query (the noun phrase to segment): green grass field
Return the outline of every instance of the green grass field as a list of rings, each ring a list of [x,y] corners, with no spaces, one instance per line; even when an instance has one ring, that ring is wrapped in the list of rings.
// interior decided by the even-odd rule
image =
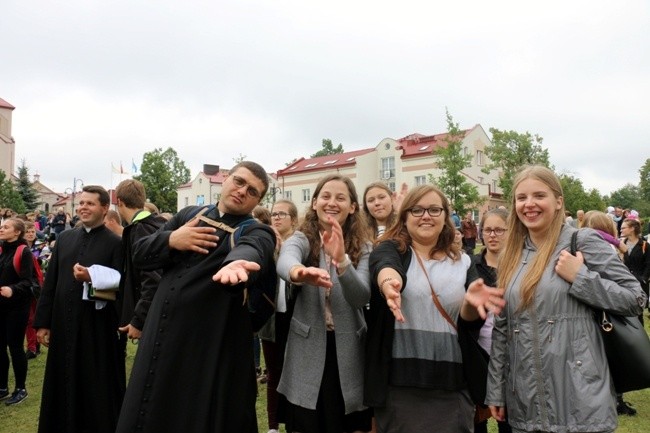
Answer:
[[[4,402],[0,403],[0,433],[33,433],[37,431],[38,418],[40,403],[43,374],[47,349],[44,349],[42,354],[34,360],[30,360],[27,385],[29,394],[28,398],[18,405],[11,407],[7,407]],[[633,433],[650,432],[650,389],[625,394],[625,400],[629,402],[638,410],[638,414],[632,417],[626,416],[619,417],[619,427],[616,432],[623,433]],[[259,384],[258,388],[259,392],[257,404],[257,410],[259,429],[260,433],[267,433],[266,402],[266,389],[264,384]],[[127,365],[130,369],[137,346],[128,343]],[[496,425],[492,419],[489,423],[491,433],[497,432]],[[650,320],[645,319],[646,330],[650,332]],[[13,373],[10,369],[10,391],[13,384]]]

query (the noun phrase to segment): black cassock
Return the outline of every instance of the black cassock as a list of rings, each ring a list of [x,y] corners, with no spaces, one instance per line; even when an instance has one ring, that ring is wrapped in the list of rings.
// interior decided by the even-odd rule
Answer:
[[[135,247],[134,258],[137,264],[146,268],[163,268],[163,275],[146,320],[117,428],[118,433],[135,432],[236,433],[257,433],[255,402],[257,389],[253,361],[251,320],[244,300],[243,285],[223,286],[212,281],[212,276],[226,263],[239,259],[257,262],[263,269],[249,275],[250,281],[267,278],[275,271],[273,256],[275,237],[270,227],[257,223],[244,228],[235,248],[230,252],[228,235],[222,230],[216,231],[219,237],[218,246],[206,255],[169,250],[169,235],[196,211],[196,206],[181,211],[158,232],[138,242]],[[226,214],[220,217],[216,215],[208,215],[234,228],[245,217]]]
[[[118,317],[114,302],[108,302],[104,308],[97,310],[93,301],[82,300],[83,283],[74,280],[73,267],[77,262],[84,266],[101,265],[120,270],[121,264],[121,239],[102,225],[87,232],[83,227],[62,232],[57,238],[34,320],[34,328],[49,328],[51,332],[43,389],[38,433],[114,432],[125,388],[124,340],[118,337]]]

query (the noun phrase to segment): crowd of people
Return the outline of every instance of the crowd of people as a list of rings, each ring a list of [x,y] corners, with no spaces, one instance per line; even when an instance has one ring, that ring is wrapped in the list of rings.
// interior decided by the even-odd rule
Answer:
[[[265,169],[247,160],[231,168],[216,206],[190,206],[173,215],[161,215],[147,203],[143,184],[130,178],[117,185],[117,209],[110,209],[108,192],[100,186],[84,186],[74,218],[61,209],[46,217],[38,211],[22,216],[0,211],[0,397],[9,406],[27,399],[28,360],[47,352],[38,432],[258,432],[255,404],[258,391],[253,339],[259,337],[264,355],[268,432],[314,433],[486,432],[489,417],[496,419],[499,432],[614,432],[618,415],[637,413],[615,390],[592,309],[597,308],[643,320],[650,276],[650,255],[639,213],[614,207],[567,214],[559,179],[548,167],[523,167],[514,181],[509,205],[485,211],[477,224],[471,210],[461,219],[444,193],[432,184],[393,191],[381,182],[370,183],[360,196],[350,178],[336,173],[319,179],[303,218],[290,200],[275,200],[270,210],[260,206],[269,186]],[[128,382],[125,362],[128,340],[139,344]],[[570,254],[570,239],[577,230],[578,253]],[[9,365],[14,372],[14,392],[9,387]],[[42,286],[37,278],[39,268],[45,276]]]

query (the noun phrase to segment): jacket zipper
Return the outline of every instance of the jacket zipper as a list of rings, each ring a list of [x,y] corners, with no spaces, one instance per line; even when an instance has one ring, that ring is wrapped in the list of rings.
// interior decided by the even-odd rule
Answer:
[[[514,355],[514,362],[511,368],[511,373],[513,378],[512,383],[512,393],[516,395],[516,379],[517,375],[515,374],[517,366],[518,354],[518,335],[520,331],[516,325],[511,333],[513,333]],[[522,263],[513,281],[516,281],[519,276],[523,270],[528,261],[530,250],[526,250],[526,255],[522,262]],[[512,322],[508,312],[508,327]]]

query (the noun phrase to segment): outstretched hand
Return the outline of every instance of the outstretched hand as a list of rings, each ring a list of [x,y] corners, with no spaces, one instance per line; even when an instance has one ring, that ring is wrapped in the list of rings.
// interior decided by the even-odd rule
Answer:
[[[298,267],[292,272],[291,281],[298,283],[303,283],[314,286],[327,288],[331,288],[333,284],[331,281],[329,271],[317,267]]]
[[[248,282],[249,272],[259,271],[261,267],[258,263],[244,260],[236,260],[224,266],[212,277],[213,281],[226,285],[235,285],[244,282]]]
[[[181,251],[192,251],[207,255],[209,252],[208,248],[216,248],[219,237],[215,235],[216,229],[212,227],[198,227],[199,222],[199,218],[195,217],[177,229],[172,232],[169,238],[169,247]]]
[[[399,323],[404,323],[405,319],[401,311],[401,297],[402,281],[396,278],[395,278],[383,283],[379,289],[385,298],[387,305]]]
[[[465,301],[477,310],[479,316],[485,320],[489,311],[496,315],[499,315],[506,303],[503,297],[505,290],[500,288],[496,288],[489,286],[484,283],[483,279],[479,278],[470,284],[465,295]],[[465,320],[472,319],[461,314]]]

